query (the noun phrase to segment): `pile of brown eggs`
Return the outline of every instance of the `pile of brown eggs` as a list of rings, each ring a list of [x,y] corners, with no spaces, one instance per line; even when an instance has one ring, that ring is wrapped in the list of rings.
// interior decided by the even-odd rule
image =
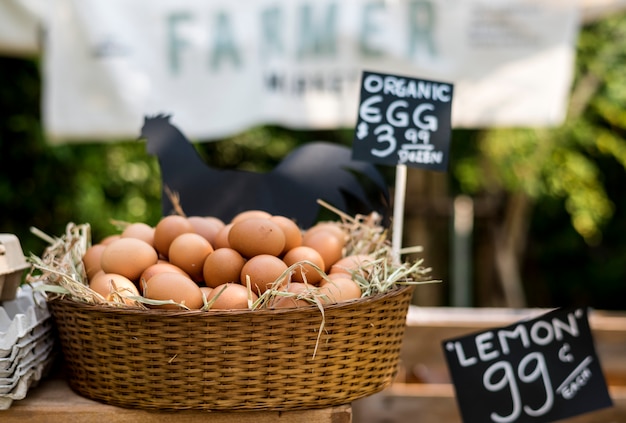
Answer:
[[[245,309],[268,290],[286,291],[288,295],[275,295],[268,306],[272,308],[298,307],[312,304],[299,293],[314,291],[324,303],[333,303],[361,297],[361,287],[352,278],[353,272],[373,258],[366,255],[344,256],[348,235],[336,222],[321,222],[304,231],[292,219],[258,210],[249,210],[240,213],[226,223],[215,217],[169,215],[164,217],[153,227],[144,223],[130,223],[118,234],[110,236],[89,247],[82,258],[90,288],[108,300],[131,297],[143,297],[148,307],[201,309],[210,303],[209,309]]]

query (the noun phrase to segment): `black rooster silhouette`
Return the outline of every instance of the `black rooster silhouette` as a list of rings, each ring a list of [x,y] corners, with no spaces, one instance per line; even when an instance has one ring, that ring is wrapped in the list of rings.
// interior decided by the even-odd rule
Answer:
[[[140,139],[145,139],[147,153],[157,156],[161,171],[163,216],[170,214],[175,210],[167,189],[178,195],[181,208],[188,215],[216,216],[226,222],[243,210],[259,209],[292,218],[303,228],[311,227],[319,217],[320,207],[317,202],[318,198],[349,214],[368,214],[374,210],[384,217],[388,215],[388,193],[387,186],[382,176],[374,165],[364,162],[352,160],[350,148],[327,142],[309,142],[291,152],[270,172],[262,173],[239,170],[215,169],[208,166],[191,143],[170,121],[170,115],[158,115],[144,118]]]

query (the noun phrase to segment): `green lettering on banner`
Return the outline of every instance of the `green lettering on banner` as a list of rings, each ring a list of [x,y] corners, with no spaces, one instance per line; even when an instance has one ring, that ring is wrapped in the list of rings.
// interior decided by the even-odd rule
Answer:
[[[261,13],[261,28],[262,34],[261,43],[261,58],[266,60],[274,56],[280,56],[284,55],[284,46],[282,36],[282,31],[285,27],[282,10],[276,6],[263,10]]]
[[[214,39],[213,37],[214,43],[210,57],[210,65],[213,70],[218,70],[222,65],[222,61],[229,60],[236,68],[241,66],[241,60],[240,53],[236,46],[230,18],[225,12],[219,12],[216,16],[214,28],[215,28]]]
[[[415,55],[417,50],[422,46],[430,56],[434,57],[438,55],[434,40],[433,34],[435,23],[435,14],[432,2],[428,0],[414,0],[409,3],[409,11],[408,15],[409,19],[409,52],[408,56],[411,57]]]
[[[337,3],[332,2],[328,5],[325,11],[326,12],[320,24],[315,24],[313,16],[313,6],[309,4],[303,5],[300,9],[300,34],[298,52],[298,57],[302,59],[304,58],[326,56],[335,57],[337,49],[337,26],[338,8]]]
[[[380,1],[365,4],[362,12],[361,31],[360,30],[359,45],[360,53],[365,57],[379,57],[383,55],[383,51],[372,46],[369,43],[370,36],[374,35],[380,32],[380,28],[376,26],[373,19],[377,11],[385,8],[385,2]]]
[[[179,24],[191,20],[192,16],[188,13],[181,13],[170,14],[167,18],[168,50],[169,66],[172,74],[178,74],[181,68],[180,59],[180,51],[184,48],[189,46],[185,39],[181,37],[178,31]]]

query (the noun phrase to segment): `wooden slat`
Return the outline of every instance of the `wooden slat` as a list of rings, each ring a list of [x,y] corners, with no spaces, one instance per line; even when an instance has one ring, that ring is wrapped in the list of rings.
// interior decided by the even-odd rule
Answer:
[[[178,423],[276,423],[350,423],[352,419],[351,405],[346,405],[323,409],[281,412],[262,411],[258,412],[213,412],[189,411],[161,412],[120,408],[100,403],[77,395],[69,388],[64,378],[43,379],[39,386],[31,389],[25,399],[14,401],[9,410],[0,410],[0,422],[7,423],[41,422],[50,423],[153,423],[157,422]]]
[[[426,423],[462,423],[454,395],[453,386],[448,384],[411,384],[395,383],[391,387],[376,395],[355,401],[352,405],[354,423],[409,423],[413,422]],[[609,391],[615,406],[577,416],[572,418],[559,420],[560,423],[609,423],[626,422],[626,387],[610,387]]]

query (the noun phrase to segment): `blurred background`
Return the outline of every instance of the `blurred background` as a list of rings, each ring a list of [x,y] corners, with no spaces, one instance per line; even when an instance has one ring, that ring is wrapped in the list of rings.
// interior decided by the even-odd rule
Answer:
[[[615,13],[583,23],[577,44],[575,74],[566,121],[557,128],[530,129],[453,130],[448,173],[409,169],[405,212],[404,245],[423,245],[425,262],[433,268],[432,275],[443,283],[422,286],[416,291],[415,304],[428,306],[519,307],[554,307],[581,304],[605,310],[626,310],[626,227],[626,80],[623,68],[626,58],[626,13]],[[2,55],[0,59],[0,232],[18,235],[25,254],[41,254],[47,244],[31,232],[32,226],[52,236],[63,234],[67,222],[90,223],[95,241],[117,230],[111,220],[155,224],[161,216],[160,192],[161,182],[157,159],[146,154],[144,141],[130,140],[114,143],[91,143],[54,146],[47,142],[41,123],[42,68],[39,58]],[[353,138],[353,130],[303,131],[274,126],[257,126],[231,138],[208,143],[196,140],[196,148],[210,166],[263,171],[273,168],[288,151],[311,140],[328,140],[350,146]],[[392,188],[394,175],[390,169],[381,168]]]

